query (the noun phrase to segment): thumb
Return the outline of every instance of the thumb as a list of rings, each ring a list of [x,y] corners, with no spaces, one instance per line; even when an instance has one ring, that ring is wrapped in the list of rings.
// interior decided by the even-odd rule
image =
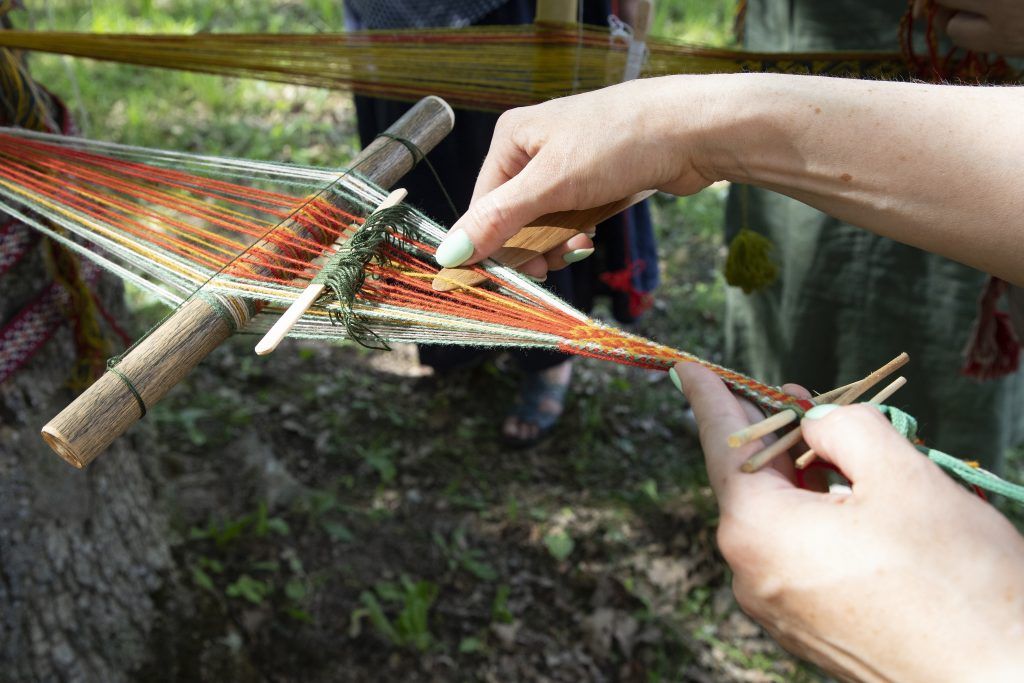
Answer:
[[[544,180],[546,174],[541,172],[535,159],[530,161],[520,173],[475,200],[466,212],[454,225],[437,249],[435,260],[443,267],[453,267],[476,262],[489,256],[527,224],[545,214],[565,209],[556,203],[552,182]]]
[[[878,487],[901,479],[900,475],[921,462],[922,458],[905,437],[896,431],[880,411],[868,405],[862,404],[842,407],[826,404],[809,410],[801,424],[804,441],[819,454],[838,467],[854,485]]]

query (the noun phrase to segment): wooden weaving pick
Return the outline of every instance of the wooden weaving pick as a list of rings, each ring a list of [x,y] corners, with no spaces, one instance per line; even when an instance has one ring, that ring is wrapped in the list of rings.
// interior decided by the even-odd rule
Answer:
[[[290,330],[320,296],[326,285],[322,283],[311,283],[306,288],[269,330],[255,347],[256,355],[266,355],[274,351]],[[408,194],[406,189],[400,188],[391,192],[371,214],[395,206],[403,201]],[[344,248],[345,240],[340,236],[332,245],[333,251],[338,251]]]
[[[534,258],[562,244],[586,228],[596,225],[654,194],[654,191],[645,191],[607,204],[589,209],[558,212],[543,216],[521,230],[489,258],[506,267],[517,268]],[[432,282],[433,289],[442,292],[478,286],[488,279],[482,270],[474,266],[442,268]]]

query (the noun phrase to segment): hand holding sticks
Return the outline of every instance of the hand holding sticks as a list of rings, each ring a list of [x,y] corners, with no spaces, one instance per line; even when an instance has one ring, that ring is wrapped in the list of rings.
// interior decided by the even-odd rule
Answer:
[[[814,402],[818,404],[831,402],[841,405],[848,405],[909,361],[909,355],[903,353],[863,379],[815,398]],[[728,445],[736,447],[765,436],[797,420],[797,412],[786,410],[728,436]],[[774,458],[796,445],[802,438],[800,425],[751,457],[741,467],[742,471],[749,473],[757,471],[771,462]],[[880,403],[905,384],[906,380],[901,377],[888,386],[871,399],[871,403]],[[808,451],[801,456],[797,463],[800,468],[806,467],[816,457],[813,451]]]

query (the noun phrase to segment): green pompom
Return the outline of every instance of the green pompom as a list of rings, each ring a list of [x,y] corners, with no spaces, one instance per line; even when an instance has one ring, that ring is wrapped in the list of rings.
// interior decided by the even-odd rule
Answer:
[[[751,230],[745,228],[731,241],[724,269],[725,279],[729,285],[739,287],[747,294],[763,289],[774,282],[778,274],[778,268],[769,255],[775,246],[769,239]]]

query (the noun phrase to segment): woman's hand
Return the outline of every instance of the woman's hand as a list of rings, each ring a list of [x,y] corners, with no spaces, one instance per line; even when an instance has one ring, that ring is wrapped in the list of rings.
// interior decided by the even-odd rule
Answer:
[[[1018,680],[1024,668],[1024,540],[1002,515],[958,486],[895,431],[878,411],[865,405],[815,411],[802,422],[806,443],[842,470],[853,486],[850,495],[818,493],[795,488],[785,466],[745,475],[739,465],[763,445],[759,442],[735,450],[726,445],[726,436],[751,422],[753,418],[713,373],[695,364],[680,364],[676,370],[698,420],[710,478],[722,511],[718,535],[721,550],[734,572],[734,591],[741,607],[764,626],[787,649],[847,679],[917,681]]]
[[[948,35],[954,44],[965,49],[1008,56],[1024,56],[1024,4],[1018,0],[936,0],[937,9],[935,19],[937,28]],[[914,0],[914,17],[922,17],[927,10],[928,0]]]
[[[704,79],[694,80],[692,89],[685,88],[679,78],[642,80],[510,111],[499,118],[488,154],[479,175],[470,209],[454,226],[436,255],[439,264],[449,267],[475,262],[489,255],[525,225],[546,214],[560,211],[592,208],[654,188],[677,194],[693,194],[711,183],[698,168],[699,148],[696,132],[704,129]],[[586,235],[577,235],[566,248],[549,254],[547,263],[538,258],[520,269],[539,278],[549,269],[566,265],[561,256],[568,250],[592,246]],[[687,96],[685,109],[677,104],[682,96]]]

